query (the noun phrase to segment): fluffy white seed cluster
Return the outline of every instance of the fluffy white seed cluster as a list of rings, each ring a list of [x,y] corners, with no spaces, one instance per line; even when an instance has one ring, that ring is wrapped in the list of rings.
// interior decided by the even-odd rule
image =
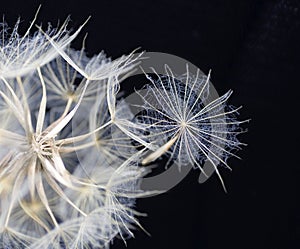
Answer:
[[[153,194],[140,190],[141,179],[150,171],[145,167],[138,164],[148,164],[166,153],[170,153],[170,160],[178,160],[181,165],[192,163],[201,168],[202,160],[211,160],[217,168],[217,161],[227,165],[225,160],[240,144],[235,136],[239,122],[232,116],[236,110],[228,110],[222,112],[230,93],[224,95],[204,107],[202,104],[207,94],[207,78],[187,75],[177,81],[170,75],[155,81],[148,77],[153,82],[148,87],[147,95],[143,96],[145,113],[142,119],[135,119],[128,105],[124,101],[120,102],[117,98],[120,83],[136,66],[140,58],[132,53],[112,61],[102,53],[91,58],[86,56],[84,49],[77,51],[71,48],[70,44],[80,31],[81,27],[71,35],[67,28],[67,21],[59,28],[48,27],[45,32],[40,28],[32,35],[33,21],[27,32],[22,37],[18,33],[19,21],[10,32],[5,23],[1,24],[0,39],[0,233],[0,248],[108,248],[113,239],[118,235],[123,239],[133,236],[131,229],[141,227],[136,218],[140,213],[134,210],[135,198]]]

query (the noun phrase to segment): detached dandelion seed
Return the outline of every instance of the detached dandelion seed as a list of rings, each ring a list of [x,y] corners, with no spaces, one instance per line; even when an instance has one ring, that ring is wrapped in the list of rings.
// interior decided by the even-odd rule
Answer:
[[[205,174],[202,168],[202,163],[207,160],[211,162],[226,192],[224,183],[218,169],[218,165],[223,165],[230,169],[226,161],[230,156],[238,157],[231,151],[238,150],[243,143],[239,142],[237,138],[238,134],[243,132],[239,127],[240,121],[237,121],[236,116],[240,108],[232,108],[226,103],[233,91],[229,91],[222,96],[206,104],[209,94],[210,76],[201,75],[198,69],[196,76],[191,75],[187,66],[185,75],[181,76],[174,75],[170,68],[166,64],[165,69],[165,76],[158,75],[153,68],[153,73],[157,76],[157,81],[145,74],[152,84],[146,86],[147,94],[141,97],[144,103],[143,109],[148,113],[141,117],[143,123],[147,125],[149,134],[146,139],[157,144],[159,148],[142,160],[145,165],[154,161],[166,153],[170,153],[170,160],[174,160],[181,166],[188,164],[195,165]]]

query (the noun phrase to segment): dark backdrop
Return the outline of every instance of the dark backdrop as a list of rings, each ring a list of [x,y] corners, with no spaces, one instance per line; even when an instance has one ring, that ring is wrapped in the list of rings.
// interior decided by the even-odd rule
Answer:
[[[62,21],[71,13],[72,25],[78,27],[91,14],[91,19],[74,45],[79,47],[81,39],[85,32],[89,33],[86,47],[90,55],[103,50],[110,56],[115,58],[140,46],[147,51],[171,53],[186,59],[199,67],[205,73],[212,69],[212,82],[221,95],[228,89],[235,90],[230,102],[236,106],[243,105],[240,119],[252,118],[251,122],[246,125],[250,132],[241,136],[241,140],[249,144],[239,155],[243,160],[231,159],[229,163],[233,169],[232,173],[223,168],[221,172],[229,192],[225,194],[216,176],[211,177],[205,184],[198,184],[197,179],[199,172],[193,171],[178,185],[166,194],[138,201],[137,206],[138,210],[147,213],[149,217],[140,219],[143,226],[152,234],[151,238],[141,231],[135,231],[136,238],[128,240],[128,248],[158,249],[163,248],[214,249],[224,248],[237,249],[293,249],[300,248],[299,237],[300,210],[297,200],[299,196],[299,123],[297,117],[299,113],[299,79],[298,74],[300,63],[299,49],[300,17],[300,2],[296,0],[254,1],[189,0],[181,1],[109,1],[105,0],[91,1],[19,1],[7,0],[1,2],[0,13],[12,26],[19,15],[23,21],[25,28],[33,16],[39,4],[43,4],[37,21],[46,24],[49,20],[56,25],[58,18]],[[122,242],[116,242],[111,248],[126,248]]]

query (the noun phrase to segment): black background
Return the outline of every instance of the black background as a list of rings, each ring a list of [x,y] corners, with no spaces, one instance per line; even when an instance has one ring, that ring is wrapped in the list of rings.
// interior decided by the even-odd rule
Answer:
[[[27,27],[40,2],[42,7],[37,21],[45,24],[49,21],[55,25],[58,19],[62,21],[70,14],[72,19],[71,26],[77,27],[85,21],[88,16],[92,17],[73,46],[79,47],[85,32],[89,33],[86,46],[90,56],[102,50],[114,58],[140,47],[146,51],[170,53],[181,57],[193,63],[206,73],[212,68],[212,82],[221,95],[229,89],[235,90],[230,103],[243,106],[240,119],[252,118],[251,122],[245,125],[250,131],[239,138],[248,145],[239,154],[244,160],[231,159],[229,163],[234,172],[220,169],[229,192],[225,194],[216,176],[211,177],[205,184],[198,184],[197,179],[199,172],[193,171],[179,184],[166,194],[138,201],[137,209],[149,215],[141,220],[142,225],[151,233],[151,238],[139,230],[134,233],[137,238],[128,240],[128,248],[159,248],[215,249],[219,248],[242,249],[285,249],[300,248],[300,208],[297,202],[299,195],[299,123],[297,119],[299,112],[299,99],[300,43],[300,1],[294,0],[260,1],[180,0],[172,1],[87,1],[14,1],[6,0],[1,2],[0,13],[12,27],[19,15],[23,21],[21,29]],[[117,240],[111,248],[125,248],[123,242]]]

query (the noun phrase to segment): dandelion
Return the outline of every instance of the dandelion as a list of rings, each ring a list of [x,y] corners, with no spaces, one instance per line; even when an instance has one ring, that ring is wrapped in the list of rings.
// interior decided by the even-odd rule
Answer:
[[[241,145],[236,136],[241,132],[235,115],[238,109],[232,109],[226,104],[231,92],[206,104],[209,94],[209,78],[198,74],[192,78],[187,68],[187,74],[181,77],[175,77],[170,69],[166,66],[166,76],[157,75],[158,79],[154,80],[147,75],[152,84],[147,86],[147,94],[143,97],[145,114],[137,118],[132,112],[129,103],[119,97],[120,83],[134,71],[142,58],[143,52],[135,56],[135,51],[114,60],[110,59],[102,52],[90,58],[86,55],[84,43],[80,51],[71,48],[70,44],[80,31],[83,25],[71,35],[67,28],[68,19],[60,28],[53,29],[50,24],[45,32],[41,27],[31,36],[31,30],[36,20],[36,16],[23,37],[18,34],[19,20],[9,35],[7,24],[3,23],[0,35],[0,152],[0,248],[29,248],[33,249],[46,248],[108,248],[116,237],[120,237],[126,244],[126,239],[133,237],[133,228],[143,229],[136,217],[144,215],[135,210],[136,198],[149,196],[160,192],[141,190],[142,178],[150,172],[150,167],[142,166],[151,163],[164,154],[169,153],[171,159],[183,166],[191,162],[202,170],[201,163],[206,160],[211,160],[219,176],[218,163],[228,166],[226,160]]]

